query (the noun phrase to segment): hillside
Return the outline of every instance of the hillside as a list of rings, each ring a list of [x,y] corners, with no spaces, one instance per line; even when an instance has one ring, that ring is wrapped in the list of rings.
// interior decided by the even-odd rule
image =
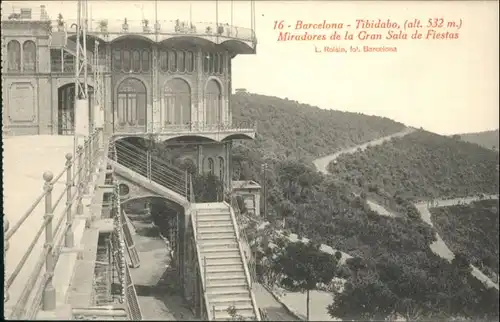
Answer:
[[[382,319],[397,311],[411,318],[436,318],[453,316],[497,318],[498,314],[498,293],[487,289],[469,273],[466,265],[459,261],[449,263],[432,253],[429,246],[435,239],[433,228],[423,222],[413,204],[403,195],[386,195],[386,199],[392,202],[402,216],[398,218],[382,217],[371,211],[362,193],[361,199],[354,194],[366,187],[362,178],[372,164],[368,156],[353,163],[347,154],[343,171],[354,177],[344,177],[342,171],[333,176],[319,174],[310,162],[311,158],[330,153],[402,130],[405,126],[387,119],[334,111],[327,111],[290,101],[259,95],[234,95],[232,103],[234,107],[234,122],[259,121],[259,138],[254,142],[245,141],[233,148],[234,179],[254,179],[267,187],[267,219],[275,228],[284,224],[285,229],[348,253],[356,257],[355,264],[349,265],[346,291],[339,295],[330,310],[331,315],[345,319]],[[394,171],[402,176],[404,184],[410,189],[417,188],[407,183],[412,172],[405,173],[403,164],[402,169]],[[411,146],[402,154],[412,160],[422,151]],[[476,184],[481,189],[490,185],[488,179],[481,175]],[[421,138],[421,146],[431,145],[435,150],[432,140],[437,139],[432,136]],[[396,152],[386,156],[383,151],[381,155],[387,159],[384,164],[391,165],[390,158],[402,159]],[[442,187],[453,192],[453,188],[445,181],[435,192],[440,194]],[[452,153],[453,148],[446,146],[441,154],[464,157]],[[264,162],[269,165],[264,179],[261,166]],[[471,149],[490,152],[475,145],[466,144]],[[431,158],[436,164],[443,156],[439,154]],[[480,162],[477,171],[483,174],[483,166]],[[409,194],[422,195],[421,190]],[[392,178],[390,171],[385,183]],[[479,153],[478,160],[484,159]],[[429,157],[424,155],[421,162]]]
[[[446,207],[430,208],[433,222],[443,239],[454,253],[460,253],[470,260],[472,264],[478,267],[491,278],[498,282],[499,264],[498,265],[499,251],[499,213],[498,215],[499,204],[499,200],[484,200],[475,202],[468,205],[461,205]]]
[[[368,116],[362,114],[327,110],[285,99],[255,94],[237,94],[232,96],[231,101],[233,116],[233,124],[248,124],[256,121],[258,125],[258,137],[256,141],[247,145],[254,148],[263,149],[265,157],[282,159],[292,154],[300,158],[318,157],[327,154],[333,153],[342,148],[351,146],[365,142],[387,135],[398,132],[406,127],[402,124],[389,119],[376,116]]]
[[[499,154],[489,150],[474,144],[468,143],[424,131],[417,131],[404,137],[394,139],[379,146],[373,147],[348,155],[341,156],[333,163],[329,164],[329,169],[333,175],[339,177],[364,191],[387,199],[396,198],[402,198],[408,200],[426,200],[436,198],[451,198],[481,194],[496,194],[499,188],[498,173]]]
[[[468,142],[477,144],[488,149],[499,151],[499,130],[498,130],[470,133],[462,134],[458,134],[461,140]]]

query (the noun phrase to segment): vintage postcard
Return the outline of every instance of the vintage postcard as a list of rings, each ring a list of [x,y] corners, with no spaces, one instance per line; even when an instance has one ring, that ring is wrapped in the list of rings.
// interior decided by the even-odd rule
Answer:
[[[68,320],[339,321],[495,321],[499,319],[499,58],[499,10],[497,1],[249,1],[243,0],[69,1],[1,1],[4,293],[4,319]]]

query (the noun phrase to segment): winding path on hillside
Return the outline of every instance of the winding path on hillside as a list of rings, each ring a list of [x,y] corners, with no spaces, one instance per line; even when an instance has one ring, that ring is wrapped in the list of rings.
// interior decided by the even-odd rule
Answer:
[[[355,146],[344,149],[333,154],[316,159],[313,161],[318,171],[325,174],[329,174],[328,167],[329,164],[343,154],[354,153],[360,150],[364,150],[369,147],[379,145],[389,140],[394,137],[402,137],[415,131],[415,128],[406,128],[403,131]],[[436,241],[429,246],[433,252],[444,259],[450,261],[454,258],[454,254],[447,246],[436,230]],[[465,198],[448,199],[438,200],[434,200],[434,207],[438,207],[451,206],[460,204],[467,204],[481,199],[477,197],[467,197]],[[415,203],[415,205],[423,221],[434,227],[431,218],[428,202]],[[488,287],[493,287],[499,290],[499,285],[495,283],[475,266],[471,265],[472,270],[471,274],[484,283]],[[380,215],[385,216],[393,217],[396,215],[371,200],[367,200],[369,207]],[[494,195],[485,197],[487,198],[499,199]]]

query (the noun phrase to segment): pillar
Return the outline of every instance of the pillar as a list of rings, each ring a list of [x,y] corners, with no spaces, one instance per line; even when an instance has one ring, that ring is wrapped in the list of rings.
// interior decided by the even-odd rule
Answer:
[[[159,81],[159,62],[158,47],[153,45],[152,52],[152,82],[151,84],[153,96],[151,110],[152,108],[151,117],[147,121],[148,125],[151,124],[150,126],[147,126],[148,131],[159,131],[161,128],[161,120],[160,122],[161,114],[161,109]]]
[[[204,113],[204,101],[203,96],[204,90],[203,67],[203,52],[199,49],[196,54],[196,62],[197,80],[196,84],[197,102],[197,109],[196,107],[197,112],[196,121],[200,128],[205,122]]]
[[[254,191],[254,198],[255,204],[254,202],[255,210],[255,215],[256,217],[260,217],[260,197],[261,199],[260,191],[256,191],[255,193]]]
[[[232,144],[233,143],[229,142],[225,144],[225,156],[226,170],[225,168],[226,176],[226,185],[231,193],[232,189],[232,173],[230,170],[232,169],[231,154]]]
[[[203,174],[203,145],[199,144],[197,147],[197,162],[198,172],[200,175]]]

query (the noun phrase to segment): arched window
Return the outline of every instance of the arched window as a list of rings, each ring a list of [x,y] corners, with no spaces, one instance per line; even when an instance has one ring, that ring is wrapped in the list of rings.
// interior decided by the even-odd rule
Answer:
[[[132,59],[131,64],[132,62],[132,68],[133,72],[137,72],[136,73],[141,71],[141,65],[140,67],[141,61],[140,52],[136,50],[135,49],[132,53]]]
[[[36,46],[34,42],[29,40],[23,43],[23,71],[32,72],[34,72],[36,68]]]
[[[20,44],[19,42],[15,40],[10,40],[7,46],[8,54],[8,71],[20,71],[21,69],[21,49]]]
[[[174,72],[177,71],[177,54],[175,51],[171,50],[169,51],[168,52],[168,64],[169,70],[170,72]]]
[[[150,52],[147,50],[143,50],[142,53],[142,71],[145,72],[149,72],[150,68]]]
[[[217,72],[222,75],[224,72],[224,68],[225,64],[224,63],[225,59],[225,55],[223,54],[219,54],[219,70]]]
[[[215,54],[211,53],[209,55],[209,72],[211,75],[214,71],[214,66]]]
[[[119,86],[117,92],[118,99],[117,100],[117,116],[118,118],[117,123],[121,126],[146,126],[146,107],[147,109],[146,90],[145,85],[140,81],[134,78],[127,78]]]
[[[219,73],[219,66],[220,58],[218,57],[222,56],[218,53],[217,53],[215,54],[214,55],[214,73]]]
[[[226,180],[225,179],[225,168],[224,159],[221,157],[219,157],[219,179],[222,181]]]
[[[220,123],[220,118],[222,114],[221,112],[222,106],[221,90],[220,86],[218,82],[212,79],[207,83],[205,97],[205,123],[211,125]]]
[[[160,52],[160,68],[162,72],[167,72],[168,70],[168,55],[167,51],[163,50],[161,51]]]
[[[213,175],[214,175],[214,160],[212,158],[208,158],[208,172]]]
[[[202,56],[203,62],[203,69],[204,73],[208,73],[209,72],[209,68],[210,54],[205,52],[204,54],[203,52],[203,58]]]
[[[187,53],[186,51],[186,58],[185,56],[186,62],[186,71],[189,72],[189,73],[194,71],[194,57],[193,52],[188,51]]]
[[[129,50],[123,50],[122,53],[122,71],[127,73],[131,71],[131,55]]]
[[[175,78],[168,81],[165,86],[164,93],[165,101],[164,112],[164,119],[166,124],[189,124],[191,121],[191,91],[188,83],[181,79]]]
[[[113,52],[113,62],[112,60],[113,67],[113,71],[121,71],[122,69],[121,51],[118,49],[114,49]]]
[[[185,53],[183,51],[179,51],[178,53],[177,51],[177,63],[178,71],[181,72],[185,72]]]

